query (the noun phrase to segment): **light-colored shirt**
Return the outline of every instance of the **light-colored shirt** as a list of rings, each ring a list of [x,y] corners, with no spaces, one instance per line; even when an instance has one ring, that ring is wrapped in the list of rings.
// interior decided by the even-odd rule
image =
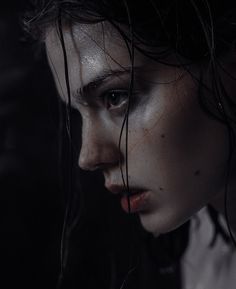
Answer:
[[[214,234],[214,226],[205,208],[204,208],[192,219],[190,230],[190,242],[182,260],[182,271],[183,289],[236,289],[236,248],[232,245],[227,245],[219,234],[213,247],[209,246]],[[223,217],[221,215],[220,221],[226,229],[226,225]]]

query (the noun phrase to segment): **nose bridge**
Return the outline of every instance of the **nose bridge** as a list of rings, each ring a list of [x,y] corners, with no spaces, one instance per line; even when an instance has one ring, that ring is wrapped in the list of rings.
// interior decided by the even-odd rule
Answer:
[[[95,126],[96,122],[92,121],[91,117],[88,115],[85,117],[83,117],[82,124],[82,141],[79,159],[79,166],[84,169],[90,169],[91,165],[91,160],[97,158],[95,154],[96,154],[97,150],[96,146],[97,142],[96,139],[99,138],[98,131],[96,131]]]
[[[95,170],[102,167],[107,166],[117,161],[119,157],[116,152],[115,143],[112,142],[112,138],[110,134],[109,129],[104,127],[100,119],[89,116],[83,119],[82,130],[82,144],[79,159],[79,165],[82,169],[89,170]]]

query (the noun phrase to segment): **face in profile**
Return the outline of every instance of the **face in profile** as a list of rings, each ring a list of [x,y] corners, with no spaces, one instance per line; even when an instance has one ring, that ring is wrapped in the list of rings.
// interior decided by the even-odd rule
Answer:
[[[198,101],[199,83],[193,75],[199,75],[200,71],[197,67],[191,69],[191,73],[183,68],[161,64],[135,51],[133,92],[130,99],[128,130],[128,173],[130,192],[130,211],[138,214],[144,228],[155,235],[173,230],[184,222],[206,204],[213,201],[223,193],[224,177],[227,157],[228,141],[226,128],[214,119],[208,116],[201,108]],[[79,159],[79,166],[86,170],[101,170],[105,179],[105,185],[110,192],[120,195],[122,208],[128,212],[128,203],[125,196],[126,190],[123,184],[120,168],[125,172],[126,142],[125,131],[122,135],[119,149],[119,142],[120,134],[129,99],[130,74],[132,66],[126,45],[117,32],[108,23],[89,25],[77,25],[72,28],[64,28],[64,34],[68,63],[70,85],[72,101],[72,106],[79,111],[82,117],[82,146]],[[62,47],[55,29],[51,28],[46,33],[46,46],[49,60],[61,98],[67,102],[67,95]],[[172,62],[176,61],[173,56]]]

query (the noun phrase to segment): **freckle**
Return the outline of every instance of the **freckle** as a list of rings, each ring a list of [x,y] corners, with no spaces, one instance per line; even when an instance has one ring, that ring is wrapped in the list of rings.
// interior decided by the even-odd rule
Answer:
[[[196,170],[194,173],[195,176],[199,176],[200,174],[200,170]]]
[[[163,192],[163,188],[162,187],[159,188],[161,192],[162,190]]]
[[[165,134],[163,134],[162,133],[161,138],[165,138]]]

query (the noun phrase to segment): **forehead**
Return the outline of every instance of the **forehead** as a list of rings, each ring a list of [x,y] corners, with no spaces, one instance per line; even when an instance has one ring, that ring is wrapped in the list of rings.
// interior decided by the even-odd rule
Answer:
[[[76,90],[89,83],[93,79],[101,74],[105,70],[120,70],[125,69],[130,66],[130,59],[127,48],[123,40],[120,36],[118,32],[107,23],[100,23],[96,24],[83,24],[75,25],[72,27],[63,29],[63,33],[66,49],[71,89]],[[65,75],[62,46],[58,34],[57,29],[51,27],[46,34],[46,46],[48,58],[58,86],[59,93],[61,89],[64,95],[65,93],[65,85],[64,81]]]

